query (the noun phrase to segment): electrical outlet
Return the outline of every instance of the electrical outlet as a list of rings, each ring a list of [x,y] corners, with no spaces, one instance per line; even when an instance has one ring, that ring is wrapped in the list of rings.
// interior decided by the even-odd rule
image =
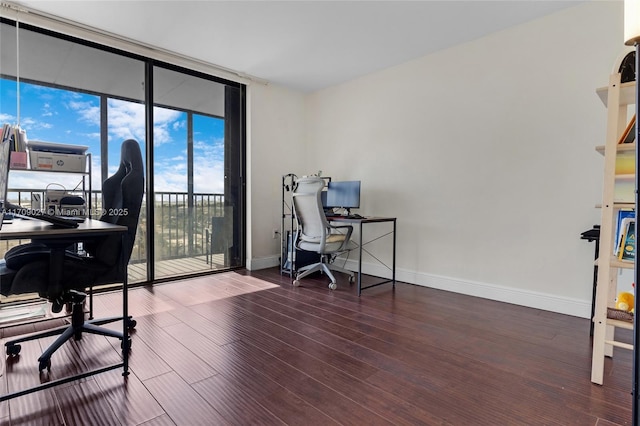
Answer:
[[[273,239],[277,239],[278,237],[279,231],[277,229],[273,229],[272,237]]]

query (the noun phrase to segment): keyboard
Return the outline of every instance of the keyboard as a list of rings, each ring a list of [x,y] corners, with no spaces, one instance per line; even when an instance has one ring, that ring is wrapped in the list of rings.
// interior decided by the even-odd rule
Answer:
[[[365,217],[358,214],[351,214],[344,217],[352,219],[365,219]]]
[[[328,220],[330,220],[334,218],[337,219],[343,218],[344,219],[365,219],[367,218],[358,214],[351,214],[349,215],[328,215],[326,216]]]
[[[85,220],[82,218],[74,218],[52,215],[41,211],[23,208],[17,205],[9,204],[5,210],[7,212],[15,215],[42,220],[47,222],[58,228],[77,228],[80,222]]]

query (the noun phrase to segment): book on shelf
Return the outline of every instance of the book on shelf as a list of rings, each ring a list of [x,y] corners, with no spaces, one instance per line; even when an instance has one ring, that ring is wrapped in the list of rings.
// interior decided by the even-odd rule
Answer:
[[[26,132],[18,126],[12,126],[8,124],[4,124],[2,130],[2,142],[8,141],[11,145],[10,150],[18,152],[26,152],[26,147],[27,143]]]
[[[5,123],[2,128],[2,138],[0,141],[0,142],[4,142],[10,138],[11,131],[11,127],[10,125]]]
[[[636,119],[636,115],[634,114],[619,139],[617,144],[630,143],[635,142],[636,132],[635,125]]]
[[[628,222],[624,231],[621,242],[618,257],[619,260],[626,261],[633,261],[635,258],[635,220],[633,220]]]
[[[2,143],[10,143],[10,169],[27,169],[27,154],[26,150],[27,142],[26,132],[18,126],[12,126],[8,124],[4,124],[2,128]]]
[[[617,258],[618,255],[623,233],[628,224],[629,221],[635,220],[635,210],[622,209],[618,211],[616,225],[615,234],[616,238],[614,248],[614,254]]]

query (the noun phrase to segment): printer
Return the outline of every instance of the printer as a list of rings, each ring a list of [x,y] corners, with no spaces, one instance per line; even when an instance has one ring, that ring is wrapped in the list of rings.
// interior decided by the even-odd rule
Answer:
[[[36,170],[41,170],[71,172],[86,172],[87,168],[86,159],[88,146],[57,143],[33,140],[28,140],[27,145],[31,169]]]

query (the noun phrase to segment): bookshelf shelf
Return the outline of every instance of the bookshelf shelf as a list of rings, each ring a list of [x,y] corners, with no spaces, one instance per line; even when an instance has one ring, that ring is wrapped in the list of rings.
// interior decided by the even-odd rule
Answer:
[[[633,324],[634,323],[625,321],[612,319],[608,318],[610,319],[607,319],[607,324],[610,325],[626,329],[632,330],[633,328]]]
[[[610,265],[611,267],[623,269],[633,269],[635,264],[631,261],[623,261],[618,259],[614,257],[611,258]]]
[[[626,143],[622,144],[617,144],[616,149],[617,155],[627,155],[634,156],[636,148],[636,143]],[[605,156],[605,148],[604,144],[596,147],[596,151],[601,154]]]
[[[610,267],[620,268],[621,269],[633,269],[634,267],[634,263],[630,261],[623,261],[613,256],[612,256],[609,261]],[[600,259],[598,259],[593,263],[597,266],[601,266],[600,263]]]
[[[615,105],[622,106],[631,105],[635,104],[635,82],[619,83],[618,81],[619,92],[620,94],[619,101],[615,103]],[[608,103],[609,95],[608,97],[609,90],[612,86],[605,86],[596,89],[596,92],[600,99],[603,103],[605,107],[608,107]]]

